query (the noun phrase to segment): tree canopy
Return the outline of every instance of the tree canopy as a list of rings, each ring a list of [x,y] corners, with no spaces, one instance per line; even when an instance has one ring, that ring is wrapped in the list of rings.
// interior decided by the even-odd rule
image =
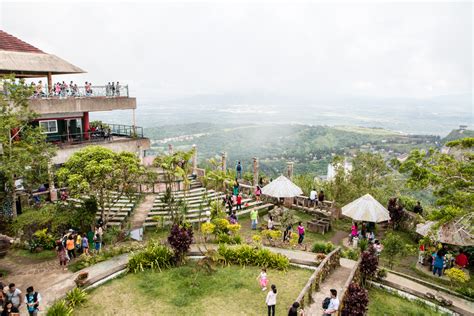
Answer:
[[[98,203],[104,222],[108,221],[108,214],[115,203],[124,195],[132,195],[137,191],[137,187],[146,175],[146,171],[135,154],[128,152],[124,152],[116,153],[109,149],[98,146],[89,146],[73,154],[60,170],[56,173],[61,183],[69,188],[71,195],[76,197],[91,196],[95,197]]]
[[[23,179],[23,187],[30,190],[48,181],[48,166],[54,154],[54,147],[46,142],[46,136],[39,127],[34,127],[30,122],[38,116],[27,107],[29,103],[28,99],[32,94],[32,89],[22,80],[17,81],[12,77],[1,80],[6,93],[0,93],[0,172],[5,180],[7,192],[11,202],[16,201],[15,179]],[[15,218],[17,214],[16,203],[12,203],[12,214]]]

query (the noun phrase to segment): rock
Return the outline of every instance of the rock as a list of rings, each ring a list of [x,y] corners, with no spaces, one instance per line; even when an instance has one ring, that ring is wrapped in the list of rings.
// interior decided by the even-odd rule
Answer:
[[[0,234],[0,258],[5,256],[7,252],[11,246],[13,239],[5,235]]]
[[[426,295],[425,296],[430,299],[435,299],[435,295],[429,292],[428,292],[424,294]]]

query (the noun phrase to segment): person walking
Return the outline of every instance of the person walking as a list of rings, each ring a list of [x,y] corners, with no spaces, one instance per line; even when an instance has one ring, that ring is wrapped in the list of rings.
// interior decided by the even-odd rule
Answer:
[[[236,210],[242,210],[242,195],[240,192],[237,196],[236,200],[237,204]]]
[[[309,195],[310,203],[311,205],[309,206],[316,206],[317,204],[317,193],[315,189],[313,188],[310,192],[310,197]]]
[[[260,197],[262,193],[261,188],[258,184],[257,186],[254,193],[255,193],[256,201],[260,201]]]
[[[333,289],[331,289],[330,292],[331,296],[328,304],[327,307],[323,306],[323,316],[325,316],[336,315],[339,308],[340,303],[338,298],[337,297],[337,290]],[[323,304],[324,305],[325,301]]]
[[[86,234],[83,234],[82,240],[82,244],[83,254],[88,255],[89,255],[89,242],[88,238]]]
[[[438,276],[441,277],[444,266],[444,256],[442,250],[439,250],[438,252],[434,254],[433,263],[433,275],[437,275],[435,274],[438,273]]]
[[[63,270],[64,268],[65,272],[67,269],[66,264],[67,266],[68,258],[68,257],[66,249],[62,243],[58,241],[57,246],[57,256],[59,260],[60,264],[60,267],[64,266]]]
[[[290,308],[288,312],[288,316],[304,316],[304,310],[301,310],[299,314],[298,313],[299,307],[300,309],[300,304],[298,302],[294,302]]]
[[[266,270],[266,268],[262,268],[260,273],[257,277],[257,281],[258,280],[261,287],[262,291],[265,291],[267,288],[268,280]]]
[[[250,214],[251,222],[251,228],[252,230],[256,230],[257,229],[258,215],[258,211],[254,209],[253,209]]]
[[[268,293],[266,298],[266,302],[268,311],[268,316],[275,316],[276,309],[277,295],[277,289],[275,285],[273,283],[271,286],[271,289]]]
[[[75,250],[75,244],[74,237],[71,233],[68,238],[66,242],[66,247],[68,255],[71,260],[76,257]]]
[[[39,304],[41,300],[41,296],[40,293],[36,292],[32,286],[31,286],[27,288],[27,293],[25,296],[24,301],[27,307],[28,312],[30,316],[37,316],[39,311]]]
[[[242,166],[240,161],[238,161],[236,167],[237,178],[240,179],[242,179]]]
[[[301,221],[300,220],[297,230],[298,228],[298,236],[299,234],[298,244],[300,244],[301,245],[304,239],[305,231],[305,230],[304,226],[303,226]]]

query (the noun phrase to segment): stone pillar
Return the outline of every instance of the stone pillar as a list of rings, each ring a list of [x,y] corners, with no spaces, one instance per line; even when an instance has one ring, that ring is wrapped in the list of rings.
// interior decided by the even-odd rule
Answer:
[[[294,163],[292,162],[287,162],[287,176],[291,181],[293,177],[293,169]]]
[[[83,129],[84,139],[89,140],[90,136],[89,129],[90,131],[89,113],[90,112],[84,112],[83,117]]]
[[[257,186],[259,181],[259,168],[258,159],[259,158],[255,157],[253,159],[253,186]]]
[[[226,163],[227,153],[225,152],[224,151],[221,155],[221,165],[222,171],[226,172],[227,167]]]
[[[197,147],[194,143],[193,148],[194,153],[193,156],[192,160],[193,166],[193,170],[192,172],[195,176],[197,173]]]
[[[47,77],[47,92],[48,96],[53,87],[52,79],[52,75],[51,72],[48,72]]]
[[[173,145],[172,144],[168,144],[168,151],[171,156],[173,153]]]

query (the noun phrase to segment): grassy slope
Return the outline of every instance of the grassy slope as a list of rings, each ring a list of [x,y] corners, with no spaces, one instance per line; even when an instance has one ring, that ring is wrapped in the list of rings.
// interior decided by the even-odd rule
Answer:
[[[130,274],[106,284],[94,290],[88,303],[77,311],[74,315],[91,315],[100,310],[102,315],[213,315],[261,315],[266,313],[265,299],[266,293],[260,290],[256,277],[261,270],[256,267],[244,267],[234,266],[219,268],[215,273],[210,275],[197,271],[194,264],[159,272],[146,272],[135,274]],[[273,270],[268,270],[269,282],[277,285],[278,289],[277,309],[279,314],[283,314],[298,295],[313,271],[291,268],[287,273]]]
[[[425,316],[444,315],[444,314],[436,311],[428,306],[416,301],[412,301],[396,296],[390,294],[385,291],[379,289],[371,288],[369,291],[369,299],[368,316],[378,316],[382,315],[387,316],[395,316],[402,315],[407,316],[416,315]]]

